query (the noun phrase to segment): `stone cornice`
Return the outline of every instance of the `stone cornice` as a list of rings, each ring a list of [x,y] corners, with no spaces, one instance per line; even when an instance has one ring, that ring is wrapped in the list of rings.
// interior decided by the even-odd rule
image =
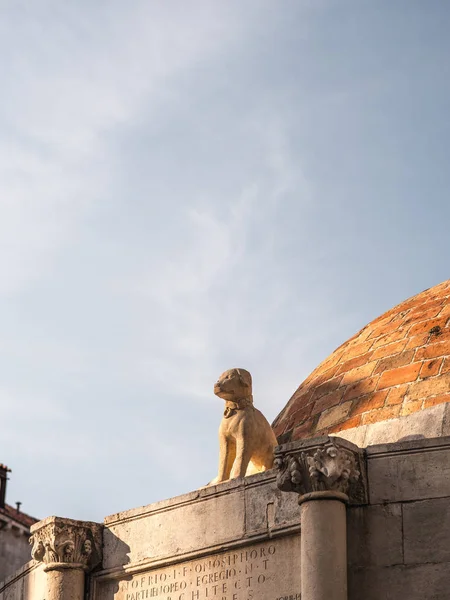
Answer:
[[[102,562],[102,525],[94,522],[87,522],[55,517],[50,517],[31,526],[31,534],[30,543],[32,547],[31,553],[34,560],[45,563],[47,570],[69,568],[81,568],[86,571],[90,571]]]
[[[363,450],[347,441],[337,437],[324,436],[317,438],[299,441],[279,446],[275,449],[275,466],[277,470],[277,486],[283,491],[295,492],[302,496],[313,493],[322,492],[334,492],[341,498],[346,496],[350,504],[365,504],[367,500],[366,471]]]

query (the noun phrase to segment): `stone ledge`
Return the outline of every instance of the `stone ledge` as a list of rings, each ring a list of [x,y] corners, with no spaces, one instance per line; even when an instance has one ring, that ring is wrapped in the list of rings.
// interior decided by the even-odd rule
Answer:
[[[270,533],[250,535],[231,542],[203,547],[195,551],[187,552],[165,557],[158,557],[137,563],[131,563],[120,566],[95,571],[91,576],[93,580],[98,580],[119,578],[126,574],[133,574],[138,573],[152,569],[162,568],[185,562],[244,548],[250,548],[252,545],[279,539],[299,535],[301,530],[300,523],[294,525],[290,525],[276,530]]]
[[[0,582],[0,593],[4,591],[8,587],[13,584],[16,580],[20,579],[32,571],[41,567],[42,568],[41,564],[33,560],[31,560],[17,570],[11,575],[4,580]]]
[[[370,483],[369,490],[370,504],[382,504],[398,502],[409,502],[450,496],[450,437],[441,438],[414,440],[374,446],[366,450],[368,474]]]
[[[218,497],[235,492],[242,491],[242,489],[264,485],[271,480],[275,481],[276,473],[272,468],[272,470],[241,478],[237,478],[215,485],[206,487],[184,494],[125,511],[115,513],[104,518],[104,525],[109,526],[129,520],[142,518],[149,515],[176,509],[186,505],[204,501],[214,497]]]
[[[241,544],[250,543],[298,531],[300,526],[300,513],[295,495],[284,494],[277,488],[275,470],[240,478],[146,506],[105,518],[103,558],[103,569],[108,571],[138,566],[143,563],[152,565],[154,561],[193,556],[207,548],[208,552]]]
[[[450,449],[450,436],[444,436],[446,437],[427,438],[401,441],[390,443],[380,444],[369,446],[366,449],[367,460],[384,457],[385,455],[394,456],[392,455],[411,454],[422,452],[445,450]]]
[[[449,598],[448,574],[450,569],[450,563],[425,563],[416,565],[400,565],[381,567],[352,567],[349,572],[349,597],[356,599],[364,597],[364,600],[397,600],[401,599],[414,600],[445,600]],[[363,596],[360,591],[364,590]]]
[[[395,443],[410,435],[422,436],[424,438],[431,438],[444,437],[450,435],[450,403],[443,403],[411,414],[374,423],[362,425],[340,431],[335,431],[331,435],[346,439],[356,444],[360,447],[366,448],[374,445]]]

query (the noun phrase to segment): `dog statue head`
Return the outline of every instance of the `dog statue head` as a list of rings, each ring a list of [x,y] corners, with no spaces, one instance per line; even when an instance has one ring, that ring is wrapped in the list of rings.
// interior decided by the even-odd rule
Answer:
[[[252,379],[250,374],[247,370],[239,368],[233,368],[222,373],[214,386],[214,394],[219,397],[229,402],[237,402],[242,399],[252,397]]]

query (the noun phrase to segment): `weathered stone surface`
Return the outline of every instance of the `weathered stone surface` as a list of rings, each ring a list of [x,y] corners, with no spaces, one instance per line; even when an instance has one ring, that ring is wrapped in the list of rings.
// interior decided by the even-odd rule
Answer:
[[[435,563],[444,562],[450,562],[450,545],[449,541],[450,531],[450,498],[438,498],[440,499],[427,500],[403,504],[404,551],[405,553],[404,562],[410,564],[431,562]]]
[[[2,520],[0,514],[0,581],[6,579],[9,575],[13,573],[23,565],[30,560],[30,547],[28,541],[29,536],[27,529],[19,524]]]
[[[450,524],[450,438],[421,439],[367,447],[369,505],[346,505],[338,499],[347,462],[339,451],[351,452],[358,462],[363,452],[344,440],[330,436],[286,445],[279,450],[282,458],[294,458],[305,469],[299,474],[310,478],[323,490],[304,497],[300,509],[297,503],[297,493],[284,493],[277,488],[274,470],[208,487],[189,494],[105,518],[103,565],[87,575],[91,600],[298,600],[307,598],[305,590],[319,590],[329,598],[345,598],[345,580],[338,577],[345,569],[345,513],[347,517],[349,581],[348,600],[448,600],[450,587],[450,552],[447,547]],[[30,563],[25,570],[0,588],[0,600],[83,600],[85,575],[79,562],[65,561],[45,573],[46,563]],[[55,533],[50,536],[51,545],[43,548],[65,558],[68,538]],[[292,472],[288,471],[290,488],[300,485]],[[75,548],[82,548],[83,535],[75,534],[79,539],[69,557],[75,557]],[[309,557],[309,564],[302,560],[303,555]]]
[[[365,463],[362,450],[345,440],[335,437],[325,436],[311,440],[305,440],[279,446],[275,449],[275,466],[278,472],[277,477],[277,485],[281,490],[295,492],[301,495],[321,491],[336,492],[347,495],[351,503],[366,503],[366,488]]]
[[[403,563],[402,516],[402,508],[400,504],[388,504],[362,507],[349,507],[347,512],[348,550],[349,566],[387,566]]]
[[[448,403],[444,405],[444,413],[442,427],[442,436],[450,436],[450,403],[449,405]]]
[[[206,487],[195,492],[107,517],[105,521],[103,565],[105,569],[113,569],[145,562],[149,564],[175,556],[189,558],[192,554],[206,548],[212,552],[228,544],[245,542],[249,537],[273,535],[299,529],[300,512],[295,498],[284,499],[276,487],[274,470],[244,478],[234,479],[217,486]]]
[[[347,550],[346,527],[346,507],[343,501],[329,498],[325,500],[312,499],[301,503],[301,509],[301,566],[302,598],[312,600],[347,600]],[[321,492],[322,497],[328,492]]]
[[[57,567],[54,562],[52,565],[44,569],[47,573],[47,588],[45,600],[85,600],[85,574],[81,568],[67,568],[67,563],[57,563]]]
[[[352,404],[353,403],[349,401],[329,409],[325,411],[321,414],[318,422],[317,429],[320,430],[327,428],[343,420],[349,414]]]
[[[408,390],[407,396],[409,400],[418,400],[448,392],[450,388],[450,373],[447,373],[439,377],[425,379]]]
[[[369,447],[367,449],[367,465],[370,484],[369,489],[369,498],[371,504],[390,502],[410,501],[450,496],[450,437],[445,438],[423,439]]]
[[[445,405],[441,405],[425,410],[416,412],[407,416],[384,422],[376,423],[367,430],[364,442],[364,446],[370,446],[376,444],[380,444],[399,441],[404,437],[415,434],[430,438],[438,437],[442,435],[443,421],[445,410]]]
[[[449,562],[440,564],[426,564],[414,566],[407,566],[401,565],[388,567],[358,568],[352,568],[349,572],[349,600],[449,600]]]
[[[273,467],[273,452],[277,442],[275,435],[270,425],[260,411],[253,406],[252,381],[250,373],[244,369],[235,368],[224,372],[219,378],[214,387],[214,393],[226,401],[224,414],[219,430],[219,462],[218,475],[209,485],[213,485],[231,479],[266,471]]]
[[[30,561],[14,573],[14,575],[8,578],[4,582],[0,582],[0,600],[41,600],[46,598],[46,575],[42,564],[34,561]]]
[[[276,484],[275,476],[271,479],[261,476],[256,475],[251,478],[245,478],[245,536],[260,535],[265,532],[270,535],[279,528],[300,530],[300,512],[296,496],[292,494],[285,494],[279,490]]]
[[[191,560],[151,569],[142,569],[132,574],[123,574],[117,579],[101,575],[96,580],[96,600],[146,600],[150,598],[159,598],[175,600],[208,600],[212,598],[232,600],[273,600],[285,597],[300,600],[300,571],[298,558],[300,554],[300,535],[270,540],[204,556]]]
[[[179,497],[172,502],[157,503],[136,511],[130,511],[117,515],[117,521],[112,518],[105,520],[104,547],[104,569],[121,565],[126,552],[126,562],[136,563],[153,559],[185,554],[195,551],[199,548],[223,544],[244,537],[245,517],[244,486],[238,484],[233,487],[225,484],[226,488],[222,493],[200,494],[208,490],[212,491],[216,488],[207,488],[194,494]],[[117,538],[124,552],[117,553]]]
[[[105,524],[104,570],[94,576],[98,591],[94,600],[146,600],[152,597],[175,600],[199,600],[213,598],[235,600],[257,598],[272,600],[283,596],[300,599],[300,510],[294,496],[282,494],[276,486],[275,473],[271,471],[244,478],[231,480],[218,486],[204,488],[193,493],[107,518]]]
[[[333,434],[364,448],[372,445],[396,442],[407,436],[414,435],[419,435],[427,438],[431,438],[450,435],[450,405],[446,402],[426,409],[415,412],[406,416],[396,418],[385,421],[376,422],[349,429],[341,430]],[[404,406],[408,406],[407,402]]]
[[[350,442],[361,448],[365,448],[364,442],[367,430],[369,426],[367,425],[362,425],[360,426],[340,431],[335,434],[331,434],[340,438],[345,439]]]

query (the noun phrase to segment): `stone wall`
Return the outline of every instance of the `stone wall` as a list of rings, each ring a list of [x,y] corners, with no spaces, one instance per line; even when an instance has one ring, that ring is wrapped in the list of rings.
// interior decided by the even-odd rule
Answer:
[[[11,523],[7,523],[3,529],[0,529],[0,582],[10,574],[14,572],[30,560],[30,548],[28,540],[29,536],[22,526],[18,525],[16,526]]]
[[[289,597],[299,600],[300,594],[299,544],[300,514],[295,497],[283,494],[276,486],[274,471],[210,487],[166,501],[105,518],[103,570],[93,576],[92,596],[97,600],[144,600],[152,597],[176,600],[202,600],[212,598],[228,598],[236,600]]]
[[[83,533],[96,525],[52,518],[33,527],[35,539],[40,526],[49,536],[56,535],[64,544],[53,544],[60,552],[59,563],[45,566],[49,572],[44,573],[42,563],[30,563],[0,587],[0,600],[82,600],[86,592],[90,600],[272,600],[300,600],[303,573],[302,556],[310,541],[313,554],[322,535],[322,549],[330,545],[328,532],[332,531],[333,505],[340,504],[344,527],[339,536],[345,538],[345,513],[347,520],[348,600],[399,600],[450,600],[450,436],[373,446],[360,453],[356,466],[365,482],[362,489],[356,481],[347,510],[339,499],[343,491],[307,493],[310,505],[315,502],[318,510],[307,525],[305,503],[298,507],[298,493],[280,491],[273,471],[206,488],[175,498],[107,517],[103,528],[103,563],[86,577],[87,587],[84,593],[81,579],[79,596],[60,594],[61,578],[53,596],[49,593],[50,576],[67,577],[81,559],[65,552],[68,540],[75,540],[75,553],[85,538],[73,532],[78,526]],[[351,444],[330,438],[309,441],[319,448],[337,444],[351,451]],[[329,583],[332,571],[314,562],[307,568]],[[283,451],[288,456],[304,456],[305,447],[290,443]],[[345,572],[345,540],[336,563]],[[347,596],[331,594],[316,598],[331,600]],[[305,518],[301,525],[310,533],[302,537],[300,530],[301,513]],[[332,493],[334,499],[317,500],[317,496]],[[38,557],[42,561],[43,547],[37,547]]]
[[[353,600],[396,600],[400,598],[411,600],[444,600],[450,597],[450,437],[438,439],[421,440],[368,447],[367,454],[369,493],[369,505],[348,508],[349,597]]]
[[[44,600],[47,596],[46,591],[46,576],[42,565],[34,562],[30,561],[21,568],[12,576],[0,583],[0,600]]]
[[[191,568],[196,576],[187,586],[188,596],[179,587],[168,593],[171,587],[161,588],[157,599],[208,600],[205,591],[219,574],[230,567],[229,559],[239,560],[242,553],[252,553],[254,573],[262,567],[261,550],[273,545],[275,553],[268,572],[274,586],[269,583],[252,591],[258,599],[295,598],[300,574],[299,508],[296,494],[281,492],[277,489],[273,473],[269,472],[204,490],[105,518],[103,571],[95,574],[95,600],[146,600],[157,593],[156,576],[169,578],[174,573],[175,579],[166,579],[163,585],[174,587]],[[392,600],[405,597],[409,600],[449,600],[450,594],[450,436],[373,446],[366,448],[368,492],[368,504],[347,507],[349,600]],[[233,600],[249,597],[245,595],[235,597],[229,590],[218,597]],[[232,585],[242,580],[230,577]]]

